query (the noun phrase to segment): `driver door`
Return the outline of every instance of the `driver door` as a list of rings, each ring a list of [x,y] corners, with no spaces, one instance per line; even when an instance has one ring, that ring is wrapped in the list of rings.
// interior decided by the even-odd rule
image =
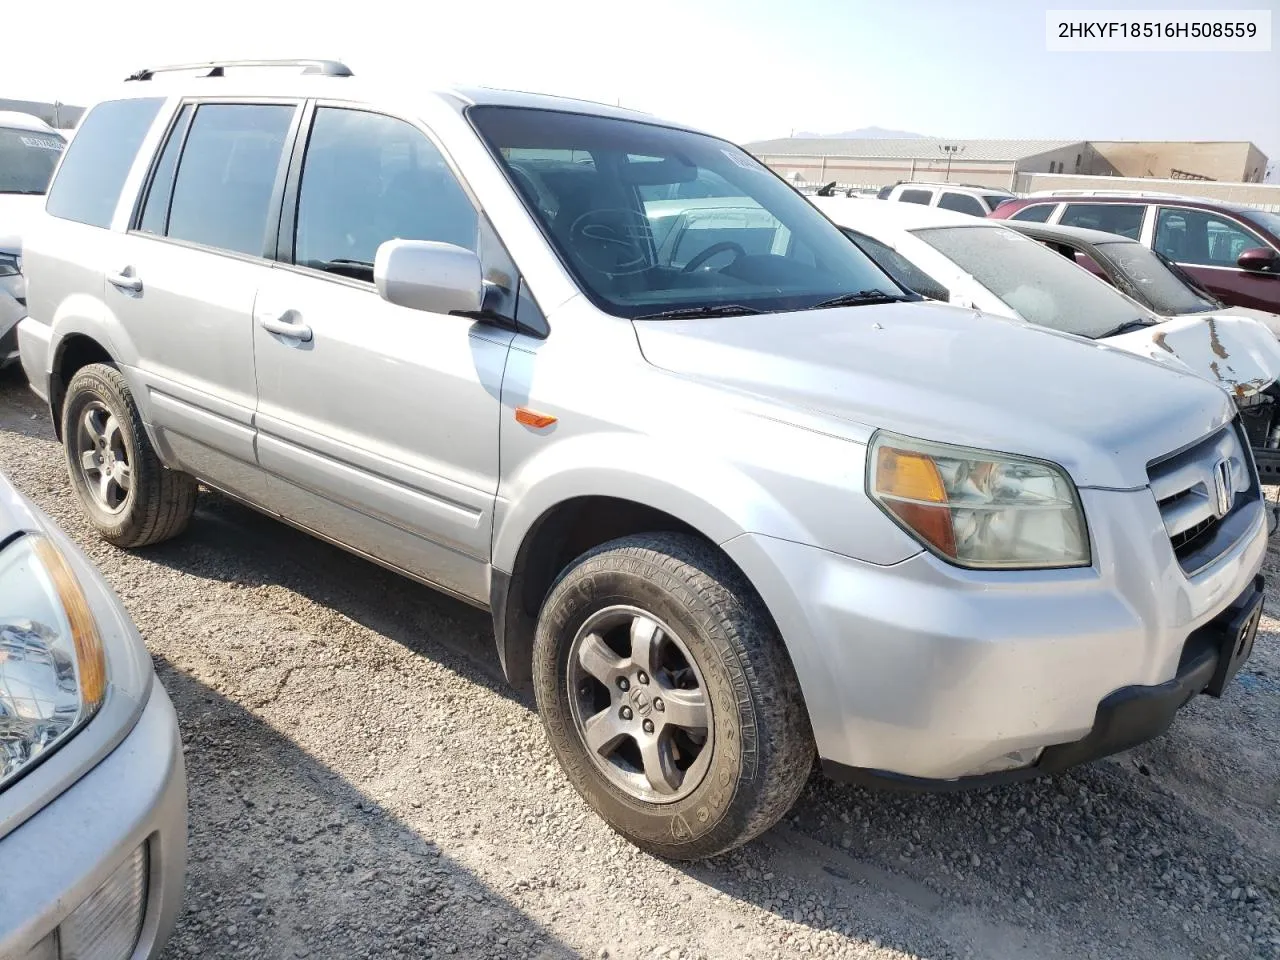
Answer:
[[[292,237],[272,274],[261,286],[254,314],[259,462],[272,476],[277,510],[294,522],[472,601],[487,600],[487,569],[498,475],[500,388],[512,331],[463,317],[440,315],[393,305],[377,295],[371,267],[379,244],[393,238],[445,241],[478,250],[479,215],[438,149],[420,128],[402,119],[349,106],[321,104],[315,110],[302,167],[287,192],[284,234]]]

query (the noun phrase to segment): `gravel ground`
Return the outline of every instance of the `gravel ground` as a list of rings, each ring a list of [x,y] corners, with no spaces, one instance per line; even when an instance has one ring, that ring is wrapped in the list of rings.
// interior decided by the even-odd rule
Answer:
[[[120,552],[95,539],[75,505],[46,413],[19,378],[0,381],[0,468],[85,547],[132,612],[178,711],[188,762],[191,828],[187,906],[164,957],[738,958],[816,956],[871,958],[1280,958],[1280,644],[1277,620],[1264,616],[1255,655],[1222,702],[1198,697],[1163,739],[1058,778],[968,795],[920,796],[869,792],[814,776],[790,818],[743,851],[692,867],[671,865],[636,851],[606,828],[561,779],[529,701],[515,696],[501,682],[487,616],[206,492],[184,537],[137,553]],[[1273,585],[1280,585],[1280,556],[1268,560]]]

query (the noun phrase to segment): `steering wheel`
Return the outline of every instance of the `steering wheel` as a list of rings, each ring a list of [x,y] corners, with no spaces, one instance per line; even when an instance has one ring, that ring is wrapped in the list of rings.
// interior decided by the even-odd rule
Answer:
[[[681,273],[689,273],[700,268],[713,257],[723,252],[734,251],[734,260],[724,266],[729,266],[738,259],[746,255],[745,249],[738,243],[731,241],[722,241],[711,245],[690,259],[682,268]]]

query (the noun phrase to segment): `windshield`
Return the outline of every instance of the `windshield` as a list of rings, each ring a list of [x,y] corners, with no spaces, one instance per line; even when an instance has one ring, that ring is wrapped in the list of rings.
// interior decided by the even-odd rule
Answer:
[[[1211,311],[1218,308],[1220,304],[1201,295],[1166,265],[1160,256],[1138,242],[1103,242],[1096,245],[1099,254],[1111,263],[1133,287],[1138,296],[1151,306],[1155,312],[1167,316],[1176,316]]]
[[[633,121],[525,108],[474,107],[467,113],[503,166],[559,255],[587,295],[603,310],[623,317],[645,317],[674,310],[760,312],[807,309],[844,295],[878,291],[897,297],[905,293],[807,200],[739,148],[709,136]]]
[[[46,192],[55,166],[65,145],[63,140],[57,135],[29,130],[0,127],[0,193],[42,194]]]
[[[1146,311],[1075,263],[1031,239],[1003,226],[923,228],[912,232],[947,257],[1027,321],[1093,339],[1104,336],[1131,322],[1152,320]]]
[[[1271,233],[1273,237],[1280,238],[1280,214],[1262,210],[1251,209],[1246,211],[1240,211],[1240,217],[1258,226]]]

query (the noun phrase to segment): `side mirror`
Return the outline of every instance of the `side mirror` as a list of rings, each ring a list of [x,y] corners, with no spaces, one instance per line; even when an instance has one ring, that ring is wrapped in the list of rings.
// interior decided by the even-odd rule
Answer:
[[[374,266],[374,282],[379,295],[389,302],[412,309],[442,314],[479,312],[482,304],[483,279],[480,259],[473,251],[445,242],[396,239],[382,243],[377,249]]]
[[[1251,272],[1262,273],[1280,273],[1280,255],[1268,247],[1256,247],[1244,250],[1238,257],[1237,264],[1240,269]]]

